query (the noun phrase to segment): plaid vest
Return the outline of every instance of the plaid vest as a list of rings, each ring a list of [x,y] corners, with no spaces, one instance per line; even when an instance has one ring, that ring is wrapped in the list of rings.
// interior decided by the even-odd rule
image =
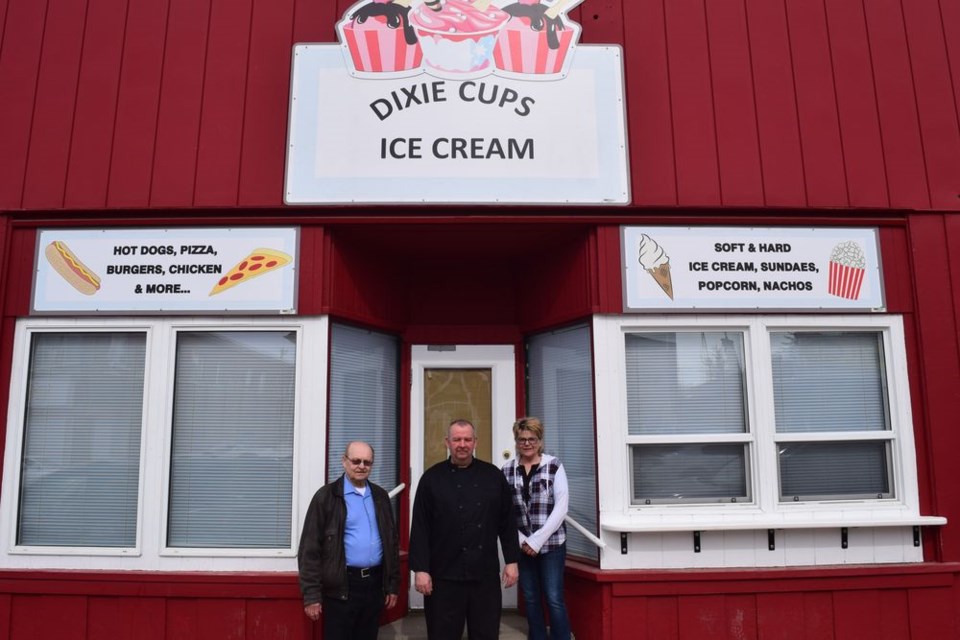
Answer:
[[[531,476],[529,484],[529,502],[523,499],[523,478],[516,458],[510,461],[502,468],[505,476],[513,491],[514,511],[519,531],[528,537],[544,526],[554,506],[553,484],[560,465],[559,459],[542,453],[541,463]],[[539,551],[545,552],[558,548],[564,544],[566,537],[566,526],[564,522],[548,539]]]

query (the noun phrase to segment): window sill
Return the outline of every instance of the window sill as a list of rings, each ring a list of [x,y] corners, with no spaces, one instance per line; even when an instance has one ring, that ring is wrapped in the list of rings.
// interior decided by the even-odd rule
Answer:
[[[847,512],[823,514],[806,513],[783,516],[773,516],[766,514],[755,516],[724,516],[719,514],[690,516],[624,515],[600,515],[600,529],[607,531],[626,533],[648,533],[702,531],[720,531],[782,529],[864,528],[888,527],[943,526],[948,522],[945,517],[892,513]]]

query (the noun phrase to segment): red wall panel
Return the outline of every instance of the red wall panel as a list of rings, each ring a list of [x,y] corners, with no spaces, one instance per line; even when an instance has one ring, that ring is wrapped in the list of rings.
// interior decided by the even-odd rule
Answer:
[[[765,202],[766,206],[782,206],[801,207],[806,205],[806,196],[792,65],[785,6],[781,0],[746,0],[748,25],[757,111],[757,121]]]
[[[700,0],[671,0],[665,4],[667,49],[670,74],[670,84],[678,196],[678,204],[688,206],[721,203],[717,154],[717,144],[704,2]]]
[[[846,0],[825,0],[831,60],[834,76],[845,172],[850,206],[884,208],[889,204],[877,106],[870,60],[870,53],[863,6]]]
[[[127,7],[127,0],[89,0],[79,76],[72,138],[70,144],[69,160],[64,201],[66,207],[102,208],[106,206],[112,142],[116,123],[116,109]]]
[[[146,598],[90,597],[87,604],[87,640],[116,640],[120,638],[136,638],[140,640],[166,640],[166,599],[156,597]]]
[[[150,190],[150,205],[164,207],[187,207],[193,204],[197,165],[197,156],[204,75],[209,34],[210,0],[170,0],[159,102],[152,182]]]
[[[238,199],[240,162],[245,92],[248,67],[248,52],[253,0],[212,0],[203,89],[194,204],[198,206],[236,206]]]
[[[294,0],[254,0],[250,47],[250,63],[247,80],[240,175],[240,188],[239,201],[242,206],[279,206],[283,200],[283,184],[292,43]]]
[[[159,0],[151,2],[129,2],[120,72],[120,84],[116,107],[116,124],[114,130],[107,203],[111,207],[145,207],[149,205],[154,162],[162,71],[163,65],[168,7],[167,0]]]
[[[707,3],[706,10],[717,137],[721,201],[723,205],[763,206],[764,202],[753,82],[750,70],[750,56],[745,3],[741,0],[723,0]]]
[[[943,36],[943,24],[940,7],[942,3],[937,0],[913,0],[903,5],[904,17],[918,109],[932,208],[957,210],[960,191],[957,174],[960,163],[960,133],[957,108],[946,46]]]
[[[676,205],[677,199],[676,168],[673,141],[673,118],[670,99],[670,77],[667,56],[664,5],[663,0],[636,0],[624,3],[624,18],[629,26],[627,30],[629,37],[624,46],[625,86],[627,108],[630,162],[632,178],[632,202],[661,205]]]
[[[840,139],[836,97],[825,13],[822,1],[798,0],[786,0],[794,74],[808,206],[847,207],[848,200],[844,167],[844,154]]]
[[[76,97],[86,10],[86,0],[50,0],[44,27],[43,44],[37,81],[24,188],[23,204],[24,208],[59,208],[63,206],[65,184]]]

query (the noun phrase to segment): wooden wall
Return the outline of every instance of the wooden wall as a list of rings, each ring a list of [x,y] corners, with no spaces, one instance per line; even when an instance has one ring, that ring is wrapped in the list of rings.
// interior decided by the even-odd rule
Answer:
[[[957,168],[960,164],[960,4],[945,0],[587,0],[572,13],[583,25],[583,42],[622,44],[624,51],[633,200],[637,206],[756,207],[851,207],[958,210]],[[329,0],[0,0],[0,209],[239,207],[281,207],[292,43],[334,41],[334,23],[352,3]]]

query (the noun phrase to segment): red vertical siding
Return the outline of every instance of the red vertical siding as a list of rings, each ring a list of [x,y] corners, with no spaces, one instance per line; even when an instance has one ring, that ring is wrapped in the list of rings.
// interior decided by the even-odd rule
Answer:
[[[677,191],[673,134],[674,130],[670,96],[670,77],[667,54],[664,5],[662,0],[637,0],[624,4],[624,18],[628,25],[629,38],[624,48],[625,87],[629,118],[628,127],[633,202],[663,205],[676,205]]]
[[[825,0],[830,50],[835,83],[844,164],[850,207],[885,207],[889,204],[877,106],[863,6],[846,0]]]
[[[670,84],[678,194],[678,204],[683,205],[700,205],[715,204],[721,202],[717,158],[717,146],[706,24],[705,7],[702,0],[671,0],[665,4],[668,62],[671,80]]]
[[[210,17],[210,29],[207,46],[203,91],[194,204],[198,206],[236,205],[238,201],[239,176],[245,93],[247,80],[249,36],[251,26],[252,0],[213,0]]]
[[[161,82],[164,55],[168,5],[166,0],[152,2],[129,2],[120,72],[120,86],[116,109],[116,123],[114,132],[107,200],[109,207],[147,207],[150,203],[150,192],[153,174]]]
[[[914,0],[904,4],[904,18],[920,121],[920,127],[930,189],[931,206],[936,209],[958,209],[960,190],[957,173],[960,166],[960,131],[958,127],[957,104],[951,78],[940,7],[942,3],[937,0]]]
[[[88,600],[87,611],[88,624],[86,640],[116,640],[120,638],[136,638],[140,640],[166,640],[166,609],[167,603],[164,598],[143,598],[95,597]]]
[[[808,205],[842,207],[848,204],[844,166],[844,152],[840,137],[836,97],[825,13],[822,0],[786,0],[787,12],[796,91]]]
[[[68,207],[103,208],[107,203],[107,194],[113,136],[116,125],[116,109],[128,0],[89,0],[84,36],[72,138],[69,142],[69,158],[64,203]]]
[[[717,136],[721,202],[725,205],[763,206],[764,202],[753,82],[751,69],[745,5],[742,0],[722,0],[707,3],[706,9]]]
[[[170,0],[157,124],[152,183],[150,190],[150,205],[165,207],[185,207],[193,204],[197,165],[197,155],[205,64],[206,60],[210,10],[210,0]]]
[[[292,57],[293,0],[254,0],[250,48],[250,64],[248,73],[240,174],[240,204],[244,206],[280,205],[283,200],[284,161],[286,148],[286,125],[288,109],[290,69]]]
[[[51,0],[44,26],[43,44],[37,81],[24,187],[23,204],[24,208],[61,208],[63,204],[70,141],[73,129],[73,122],[87,3],[83,0]]]
[[[806,202],[803,168],[792,66],[785,7],[780,0],[746,0],[748,25],[757,112],[757,122],[764,187],[765,204],[769,206],[804,206]]]

